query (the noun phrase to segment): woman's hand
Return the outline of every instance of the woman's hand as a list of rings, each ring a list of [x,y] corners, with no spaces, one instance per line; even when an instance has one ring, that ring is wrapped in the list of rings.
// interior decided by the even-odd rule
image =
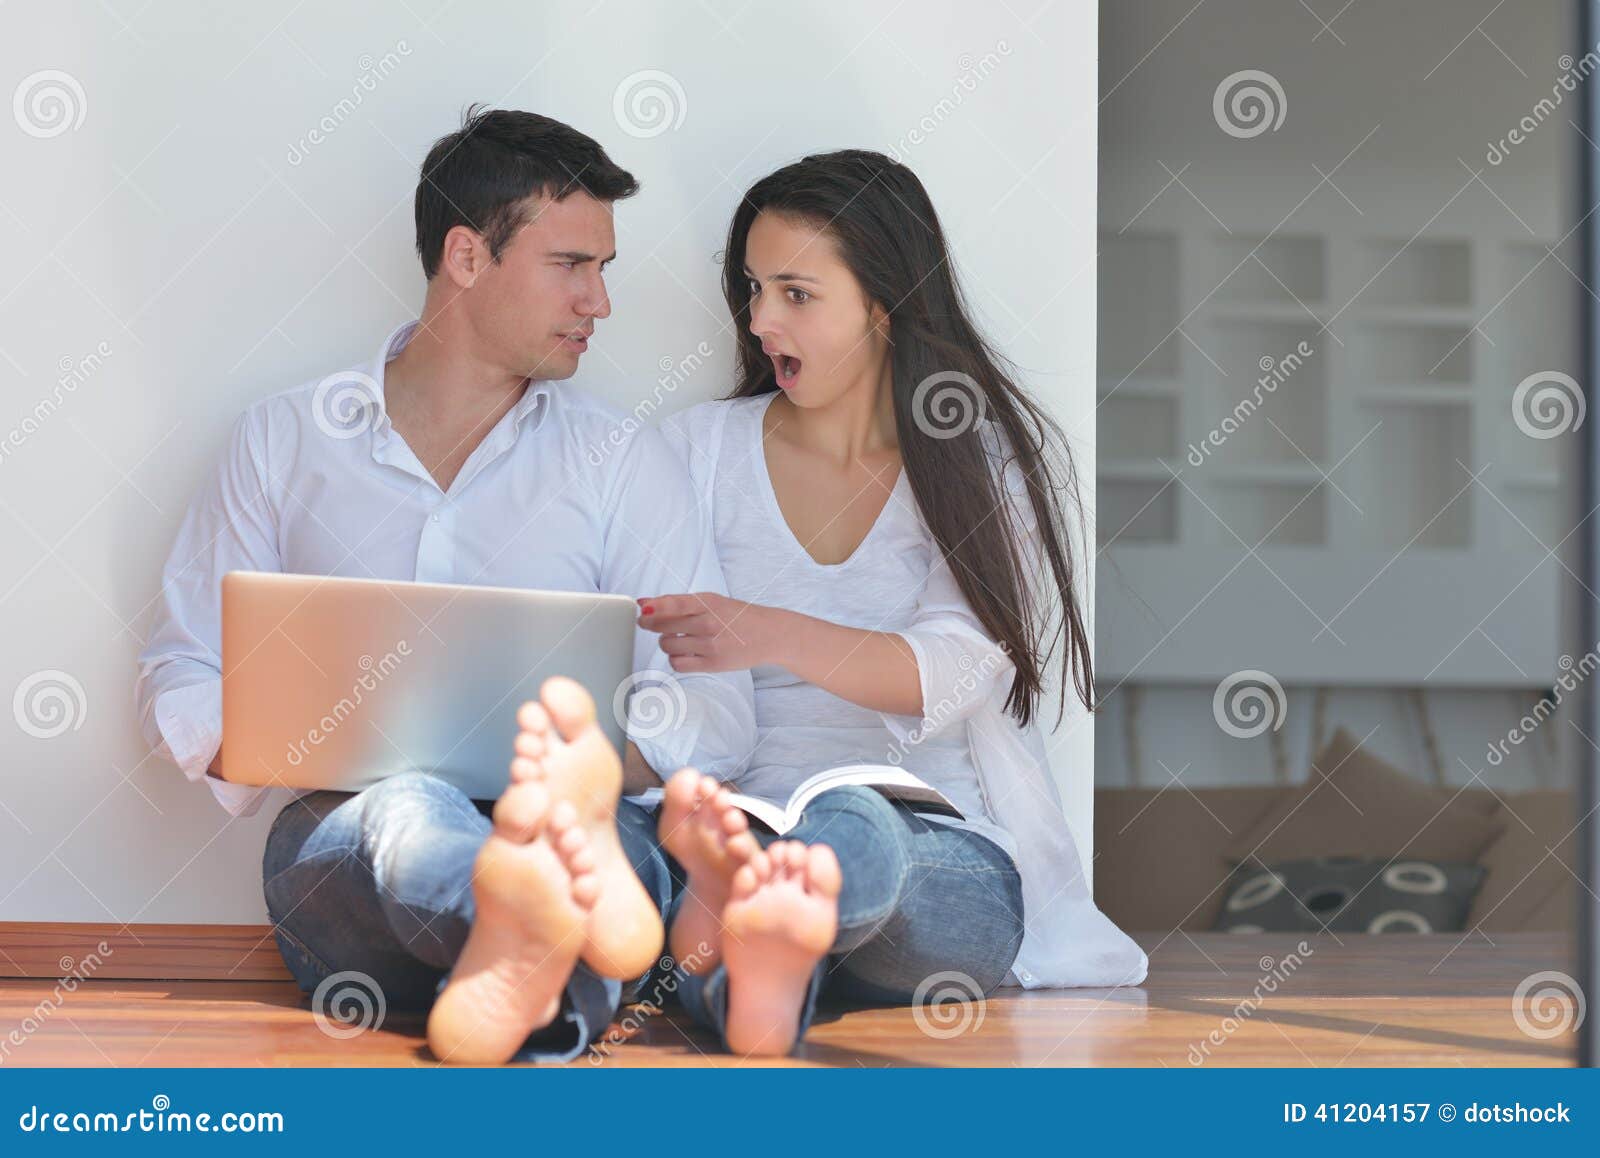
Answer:
[[[686,673],[742,670],[764,664],[781,663],[782,620],[790,614],[782,609],[737,600],[711,592],[640,598],[639,626],[661,634],[660,644],[674,671]]]

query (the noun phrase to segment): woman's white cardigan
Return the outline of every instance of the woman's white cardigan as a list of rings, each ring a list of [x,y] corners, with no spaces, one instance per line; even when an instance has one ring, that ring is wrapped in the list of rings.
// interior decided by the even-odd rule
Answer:
[[[1029,988],[1135,986],[1146,978],[1146,953],[1096,907],[1047,762],[1044,738],[1036,725],[1023,728],[1003,708],[1014,670],[1003,649],[986,635],[956,583],[942,552],[933,544],[930,572],[911,626],[899,632],[917,656],[923,696],[923,719],[883,713],[882,719],[914,763],[915,746],[935,733],[964,727],[991,819],[1013,837],[1024,902],[1024,938],[1006,983]],[[714,526],[715,481],[725,418],[732,403],[706,403],[664,420],[663,431],[683,457]],[[1021,473],[992,423],[982,423],[983,439],[1011,502],[1011,515],[1034,543],[1036,526]]]

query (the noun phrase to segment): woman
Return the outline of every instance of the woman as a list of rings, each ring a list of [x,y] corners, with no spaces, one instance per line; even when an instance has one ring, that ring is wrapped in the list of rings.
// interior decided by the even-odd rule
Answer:
[[[730,398],[678,414],[663,427],[686,461],[712,517],[730,597],[688,593],[641,599],[640,624],[658,632],[677,672],[752,670],[759,742],[737,790],[782,803],[805,777],[832,765],[900,763],[948,796],[965,819],[925,818],[865,787],[836,788],[817,797],[784,841],[756,835],[716,782],[687,770],[668,783],[660,833],[689,880],[672,918],[670,941],[688,1006],[738,1053],[787,1053],[804,1033],[819,989],[871,1001],[977,1000],[1011,977],[1023,986],[1136,984],[1145,977],[1145,954],[1095,909],[1045,764],[1038,724],[1044,682],[1056,645],[1079,698],[1092,711],[1092,663],[1061,504],[1077,505],[1071,461],[1058,428],[1021,390],[969,320],[930,198],[911,170],[877,153],[850,150],[808,157],[755,183],[736,210],[725,251],[724,292],[739,334],[738,382]]]

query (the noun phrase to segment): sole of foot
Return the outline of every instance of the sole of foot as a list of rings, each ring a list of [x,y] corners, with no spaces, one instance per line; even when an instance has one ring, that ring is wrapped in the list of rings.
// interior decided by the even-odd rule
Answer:
[[[743,812],[730,802],[730,793],[714,778],[687,768],[676,773],[666,784],[658,830],[661,842],[684,869],[687,880],[686,891],[668,935],[668,948],[676,963],[688,973],[698,974],[712,971],[721,960],[722,914],[729,900],[734,874],[760,850]]]
[[[526,702],[518,711],[519,731],[510,770],[512,784],[531,780],[545,785],[553,801],[572,805],[595,857],[599,893],[589,917],[582,959],[603,976],[625,980],[640,976],[659,958],[664,938],[660,910],[643,887],[620,842],[615,818],[622,787],[622,766],[617,753],[596,723],[594,700],[581,685],[566,677],[551,677],[541,687],[539,700]]]
[[[571,805],[553,803],[545,787],[536,783],[512,784],[495,805],[493,829],[475,860],[473,881],[476,915],[466,943],[427,1020],[428,1046],[440,1061],[455,1064],[498,1065],[512,1057],[531,1032],[551,1022],[585,940],[587,921],[598,892],[594,853]]]
[[[727,969],[728,1001],[724,1036],[730,1051],[746,1056],[781,1056],[790,1053],[796,1042],[802,1005],[817,962],[831,949],[837,928],[837,909],[843,874],[830,847],[779,840],[755,855],[735,872],[729,901],[723,910],[723,958]]]

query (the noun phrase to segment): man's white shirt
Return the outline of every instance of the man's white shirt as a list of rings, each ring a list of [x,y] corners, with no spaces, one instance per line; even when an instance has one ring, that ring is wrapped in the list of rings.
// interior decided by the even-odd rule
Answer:
[[[384,404],[384,369],[418,328],[414,321],[395,329],[368,365],[298,386],[255,403],[237,420],[219,469],[187,511],[166,566],[152,630],[141,656],[135,697],[146,741],[194,781],[204,780],[229,814],[251,816],[269,789],[234,784],[206,775],[221,742],[221,579],[227,571],[242,570],[625,594],[632,597],[725,589],[711,532],[684,467],[656,431],[570,385],[534,381],[473,452],[444,492],[391,425]],[[720,778],[732,778],[755,747],[750,673],[676,675],[652,632],[635,637],[634,671],[660,673],[683,691],[684,718],[661,735],[633,737],[645,759],[664,777],[687,763]]]

